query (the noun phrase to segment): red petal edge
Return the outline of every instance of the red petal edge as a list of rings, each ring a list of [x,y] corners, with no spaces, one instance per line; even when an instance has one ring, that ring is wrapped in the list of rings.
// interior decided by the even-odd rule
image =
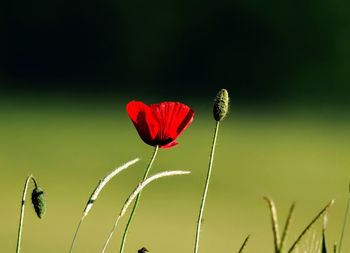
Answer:
[[[173,140],[173,141],[160,147],[171,147],[177,144],[172,144],[177,137],[188,127],[193,120],[194,116],[194,112],[191,108],[186,105],[179,102],[160,102],[162,103],[150,105],[155,117],[158,121],[160,126],[160,131],[156,138],[160,141]]]
[[[152,113],[152,111],[150,107],[142,102],[138,101],[132,101],[127,104],[126,109],[127,112],[134,125],[137,130],[139,135],[144,142],[148,144],[153,146],[157,145],[154,141],[157,134],[159,130],[159,126],[158,122],[154,117]]]

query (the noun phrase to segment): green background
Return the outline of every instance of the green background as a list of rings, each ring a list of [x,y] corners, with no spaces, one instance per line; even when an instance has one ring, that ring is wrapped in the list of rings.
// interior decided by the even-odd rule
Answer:
[[[67,252],[82,211],[91,192],[99,180],[114,168],[136,157],[141,157],[141,161],[114,179],[105,189],[83,224],[78,239],[75,252],[99,252],[124,201],[141,178],[153,149],[141,141],[125,111],[125,104],[135,97],[127,96],[120,98],[114,96],[77,98],[73,96],[34,99],[19,96],[1,100],[0,148],[1,206],[0,224],[1,252],[14,252],[16,240],[21,196],[24,182],[27,175],[32,172],[46,192],[47,200],[47,212],[43,220],[37,219],[29,201],[26,207],[22,248],[24,252]],[[336,203],[329,211],[328,244],[338,241],[345,209],[349,179],[350,121],[343,111],[320,107],[262,107],[258,109],[236,104],[233,91],[230,114],[222,124],[219,134],[211,184],[209,190],[200,245],[200,252],[237,252],[247,233],[252,235],[245,252],[272,252],[273,244],[269,213],[266,203],[262,199],[263,194],[270,196],[275,200],[282,227],[291,201],[296,201],[297,206],[290,233],[288,245],[329,200],[336,198]],[[189,99],[181,100],[196,110],[195,120],[179,139],[179,146],[166,150],[160,150],[151,173],[164,170],[191,170],[193,174],[159,180],[145,190],[127,242],[126,252],[135,252],[144,245],[152,252],[191,252],[193,248],[197,216],[208,160],[214,125],[211,113],[212,97],[203,97],[202,102]],[[113,239],[109,253],[118,251],[124,218]],[[308,245],[314,232],[320,240],[321,223],[319,221],[302,243]],[[350,248],[347,234],[343,251],[347,252]],[[142,96],[138,99],[157,102],[156,98]]]

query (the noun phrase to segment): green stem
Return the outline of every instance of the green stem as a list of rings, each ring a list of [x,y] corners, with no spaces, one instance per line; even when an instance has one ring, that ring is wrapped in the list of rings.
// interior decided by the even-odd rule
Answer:
[[[32,180],[35,186],[35,188],[37,188],[37,184],[35,178],[31,175],[29,175],[26,180],[24,186],[22,198],[21,205],[20,218],[18,232],[17,242],[16,249],[16,253],[19,253],[20,251],[21,242],[23,225],[24,217],[25,202],[28,188],[29,182],[31,180]]]
[[[343,242],[345,231],[348,221],[348,217],[350,208],[350,184],[349,186],[348,197],[346,209],[345,214],[344,220],[342,228],[342,230],[339,243],[338,252],[339,253],[341,253],[341,250]]]
[[[82,216],[82,217],[79,222],[74,235],[69,251],[69,253],[71,253],[75,244],[78,233],[81,225],[85,217],[86,216]]]
[[[284,252],[284,247],[286,239],[290,224],[291,224],[292,217],[294,212],[295,204],[296,203],[292,203],[291,207],[290,207],[289,211],[285,225],[281,239],[279,249],[278,251],[281,253],[282,252]]]
[[[219,121],[217,121],[216,124],[214,132],[214,136],[213,138],[210,156],[208,169],[206,178],[205,187],[203,192],[202,197],[197,223],[196,238],[195,242],[194,253],[197,253],[198,251],[199,242],[201,226],[203,213],[207,194],[210,179],[212,168],[214,158],[217,136],[219,128]]]
[[[250,235],[248,235],[245,239],[241,247],[238,252],[238,253],[242,253],[244,248],[245,248],[246,245],[250,237]]]
[[[122,239],[120,250],[119,252],[122,253],[124,249],[128,232],[130,226],[133,219],[135,213],[137,209],[139,201],[140,201],[141,195],[142,192],[140,192],[136,198],[134,205],[129,218],[126,226],[124,232]],[[147,177],[154,161],[158,151],[159,147],[160,146],[156,145],[152,157],[147,167],[142,180],[143,182]]]

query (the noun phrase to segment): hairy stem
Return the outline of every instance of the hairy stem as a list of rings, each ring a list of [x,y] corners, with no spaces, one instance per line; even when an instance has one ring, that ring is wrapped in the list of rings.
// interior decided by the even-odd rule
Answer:
[[[204,190],[202,196],[200,208],[197,223],[196,235],[195,242],[194,253],[198,253],[199,242],[200,236],[201,227],[203,214],[206,198],[211,175],[213,162],[214,158],[217,136],[219,128],[219,121],[217,121],[215,127],[211,150],[208,169],[206,179]]]

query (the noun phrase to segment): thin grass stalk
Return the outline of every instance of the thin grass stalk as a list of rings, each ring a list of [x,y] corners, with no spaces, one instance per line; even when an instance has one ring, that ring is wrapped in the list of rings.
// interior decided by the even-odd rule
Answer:
[[[295,251],[297,253],[321,253],[321,240],[319,240],[318,236],[318,232],[317,234],[313,231],[311,235],[306,238],[305,237],[305,242],[296,246]]]
[[[321,248],[321,253],[327,253],[326,238],[326,229],[328,220],[327,215],[326,213],[324,216],[323,222],[322,233],[322,240],[321,244],[322,250]]]
[[[120,248],[120,251],[118,252],[122,253],[124,250],[125,245],[129,229],[136,211],[141,197],[141,190],[139,194],[138,194],[136,199],[132,210],[128,220],[124,231]],[[142,181],[146,180],[147,177],[152,166],[158,151],[159,147],[157,144],[154,149],[154,151],[150,161],[147,167],[143,177]]]
[[[248,240],[250,239],[250,235],[248,235],[245,239],[238,252],[238,253],[242,253],[244,249],[247,244]]]
[[[110,180],[123,171],[140,160],[139,158],[136,158],[130,161],[129,161],[121,166],[116,168],[102,179],[103,180],[100,180],[98,184],[91,194],[83,211],[82,216],[78,224],[75,232],[73,238],[69,251],[69,253],[73,251],[77,237],[79,231],[82,223],[85,218],[89,213],[100,193]]]
[[[20,252],[21,244],[22,232],[23,228],[24,216],[25,204],[28,187],[30,180],[32,180],[36,188],[37,188],[37,184],[35,178],[34,179],[33,175],[29,175],[26,179],[24,186],[22,197],[21,206],[20,217],[18,230],[18,234],[16,248],[16,253],[18,253]]]
[[[118,224],[121,217],[120,215],[119,215],[116,220],[113,227],[112,228],[106,241],[101,252],[103,253],[106,251],[108,244],[109,246],[110,240],[111,240],[114,233],[116,229]]]
[[[117,168],[110,173],[101,180],[100,180],[98,184],[92,193],[89,199],[83,212],[83,217],[87,216],[92,207],[94,203],[97,199],[99,195],[102,190],[107,184],[110,180],[121,172],[125,170],[130,166],[134,164],[140,160],[139,158],[136,158],[132,160]]]
[[[72,252],[75,245],[75,244],[77,237],[78,233],[80,230],[81,225],[85,217],[86,216],[82,216],[78,224],[75,232],[73,238],[69,251],[69,253],[71,253]]]
[[[284,247],[286,240],[286,239],[291,222],[295,207],[295,202],[293,202],[289,210],[285,225],[285,227],[284,227],[280,243],[279,252],[283,252]]]
[[[330,201],[315,217],[306,227],[295,241],[289,250],[288,253],[291,253],[295,248],[300,241],[305,235],[311,227],[326,211],[334,204],[334,200]]]
[[[273,200],[266,196],[264,196],[264,198],[267,202],[270,210],[272,227],[273,232],[274,242],[275,253],[279,253],[280,245],[280,238],[279,227],[278,223],[277,212],[276,207],[273,201]]]
[[[348,219],[350,208],[350,185],[349,183],[348,195],[347,204],[345,214],[344,220],[342,228],[342,230],[339,243],[338,252],[339,253],[341,253],[341,250],[343,242],[345,231],[346,227],[348,223]]]
[[[219,127],[220,122],[216,120],[216,123],[214,131],[214,135],[212,143],[211,151],[210,156],[208,168],[205,185],[204,190],[202,196],[200,208],[198,217],[197,221],[197,225],[195,242],[194,253],[198,253],[199,242],[201,229],[202,220],[204,208],[210,180],[215,151],[216,143]]]
[[[138,185],[130,195],[125,202],[118,216],[110,233],[107,240],[106,241],[103,248],[102,253],[104,253],[116,229],[118,224],[121,217],[124,216],[128,208],[134,200],[138,197],[140,192],[149,184],[153,181],[159,179],[163,177],[188,174],[191,172],[187,171],[165,171],[156,174],[150,177],[143,181],[139,184]]]

